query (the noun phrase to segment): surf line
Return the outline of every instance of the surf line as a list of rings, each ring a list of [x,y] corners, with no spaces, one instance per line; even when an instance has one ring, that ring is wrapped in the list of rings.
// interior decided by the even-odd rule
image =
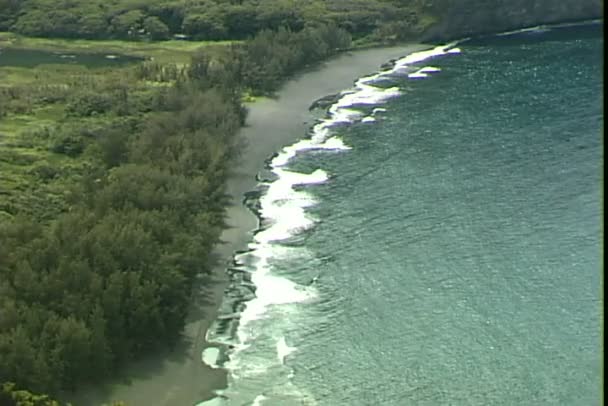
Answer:
[[[310,173],[300,173],[288,169],[289,163],[300,153],[313,150],[344,151],[351,149],[332,131],[336,126],[349,125],[359,122],[375,122],[374,116],[386,111],[381,105],[390,99],[403,94],[398,87],[382,88],[373,84],[379,80],[393,76],[403,76],[415,73],[424,74],[439,72],[438,68],[416,66],[421,62],[441,55],[461,53],[455,42],[423,51],[413,53],[395,61],[391,68],[356,80],[353,88],[341,92],[337,100],[326,110],[326,117],[318,121],[309,132],[309,137],[283,148],[267,161],[267,169],[273,173],[275,179],[259,182],[257,190],[249,193],[256,196],[256,202],[248,206],[258,218],[258,227],[246,251],[234,255],[235,270],[249,274],[247,280],[253,285],[252,296],[242,304],[242,310],[230,314],[235,323],[234,334],[220,362],[215,352],[207,355],[213,366],[226,368],[233,378],[238,378],[241,365],[239,355],[253,344],[257,336],[251,323],[264,317],[270,307],[304,302],[317,298],[315,283],[300,285],[287,278],[273,274],[271,262],[294,255],[294,248],[281,244],[302,232],[315,226],[316,219],[306,213],[306,209],[316,204],[314,197],[305,191],[293,187],[326,183],[331,178],[325,171],[319,168]],[[276,362],[283,366],[291,354],[297,351],[297,347],[289,345],[285,335],[275,336]],[[371,115],[364,118],[359,106],[374,106]],[[223,391],[217,391],[218,396],[222,397]],[[317,282],[318,274],[312,282]]]

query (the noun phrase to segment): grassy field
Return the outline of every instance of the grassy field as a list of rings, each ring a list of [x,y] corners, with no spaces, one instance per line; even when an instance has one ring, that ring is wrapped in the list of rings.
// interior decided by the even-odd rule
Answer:
[[[0,48],[14,48],[38,50],[72,52],[88,52],[114,54],[121,54],[153,59],[155,61],[161,63],[171,63],[182,64],[188,62],[191,54],[200,48],[212,45],[227,45],[235,41],[222,41],[218,42],[174,40],[144,42],[146,41],[100,40],[65,39],[33,38],[7,32],[0,32]]]

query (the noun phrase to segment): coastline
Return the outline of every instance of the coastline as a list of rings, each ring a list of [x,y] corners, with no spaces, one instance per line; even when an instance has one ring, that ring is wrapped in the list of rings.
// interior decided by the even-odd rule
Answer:
[[[224,388],[227,383],[226,371],[208,366],[201,360],[203,349],[214,345],[206,341],[206,332],[216,318],[226,288],[229,282],[226,270],[232,262],[234,253],[245,249],[258,225],[258,219],[242,202],[246,193],[252,191],[257,185],[256,175],[265,168],[265,162],[272,154],[304,137],[307,130],[316,120],[308,109],[313,102],[351,87],[359,77],[381,70],[382,66],[391,60],[433,47],[425,44],[405,44],[400,46],[364,49],[346,52],[299,74],[285,83],[273,98],[264,98],[248,104],[249,113],[246,126],[241,129],[240,134],[246,142],[242,155],[236,162],[227,185],[227,192],[231,198],[231,203],[226,212],[226,222],[228,226],[221,235],[222,243],[217,246],[214,253],[217,260],[210,279],[205,282],[206,290],[193,292],[192,305],[181,341],[175,348],[136,363],[125,371],[125,376],[129,378],[129,382],[111,384],[104,388],[84,388],[69,399],[76,405],[97,405],[119,400],[130,406],[182,406],[194,405],[214,397],[214,390]]]
[[[242,202],[245,194],[257,186],[256,174],[265,169],[265,162],[272,154],[302,138],[315,119],[309,111],[311,104],[350,87],[357,78],[380,70],[394,59],[422,50],[429,49],[431,45],[411,44],[388,48],[377,48],[349,51],[319,65],[306,69],[283,85],[274,98],[264,98],[248,104],[249,114],[246,125],[239,133],[249,142],[233,169],[233,174],[227,185],[232,202],[226,212],[226,220],[229,227],[221,234],[222,243],[214,250],[219,263],[213,270],[212,284],[208,284],[211,294],[205,293],[206,302],[201,301],[203,294],[192,299],[192,311],[188,318],[183,341],[174,350],[156,354],[148,359],[137,363],[124,374],[131,379],[130,383],[116,383],[104,389],[95,387],[84,389],[87,395],[80,398],[70,397],[75,406],[86,405],[95,406],[115,400],[125,401],[128,406],[149,405],[193,405],[214,398],[214,390],[223,388],[227,383],[225,371],[207,366],[200,360],[203,349],[215,346],[205,340],[206,332],[215,319],[229,282],[226,268],[231,265],[234,253],[245,249],[258,225],[258,219]]]
[[[307,132],[317,119],[311,112],[314,104],[321,100],[350,88],[359,77],[377,72],[396,60],[410,54],[431,48],[431,44],[405,44],[400,46],[360,49],[346,52],[301,73],[284,84],[273,98],[266,98],[247,105],[249,112],[246,125],[241,131],[241,135],[247,142],[243,155],[234,170],[227,186],[233,203],[227,210],[227,223],[229,227],[223,233],[221,238],[224,243],[217,249],[219,256],[226,261],[215,270],[223,279],[221,294],[229,283],[226,268],[232,264],[235,253],[245,250],[259,226],[259,217],[242,203],[246,194],[254,190],[258,184],[258,175],[266,169],[268,159],[282,148],[290,145],[305,137]],[[199,401],[203,402],[215,397],[213,390],[225,388],[225,385],[208,387],[206,396]],[[221,303],[222,295],[215,302],[214,314],[205,326],[205,332],[215,319]],[[205,340],[201,350],[213,345]]]

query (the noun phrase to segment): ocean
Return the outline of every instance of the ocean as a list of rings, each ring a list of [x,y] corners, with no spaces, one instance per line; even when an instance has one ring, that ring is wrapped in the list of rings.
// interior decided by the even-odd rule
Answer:
[[[221,314],[207,336],[216,345],[203,352],[203,361],[229,371],[229,386],[204,405],[601,405],[602,401],[603,262],[602,258],[603,222],[603,23],[586,24],[543,27],[456,42],[402,57],[389,68],[360,79],[325,112],[317,111],[318,119],[306,138],[268,158],[268,171],[261,174],[259,188],[248,195],[246,203],[260,218],[260,225],[247,251],[236,254]]]

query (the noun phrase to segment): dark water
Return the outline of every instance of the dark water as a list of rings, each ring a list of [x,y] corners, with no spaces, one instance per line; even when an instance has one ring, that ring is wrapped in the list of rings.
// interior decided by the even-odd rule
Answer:
[[[96,53],[68,53],[45,51],[22,49],[0,49],[0,67],[6,66],[10,66],[31,68],[45,64],[73,64],[82,65],[91,68],[119,66],[130,63],[142,61],[142,58],[123,55]]]
[[[231,370],[230,386],[223,392],[228,404],[308,405],[601,405],[602,319],[603,162],[602,149],[602,24],[542,30],[465,42],[436,50],[435,55],[403,62],[390,72],[359,81],[356,91],[333,107],[332,116],[312,129],[312,138],[280,153],[271,163],[278,180],[262,186],[263,196],[259,203],[264,226],[250,246],[253,251],[238,256],[234,274],[256,289],[249,302],[231,302],[241,321],[236,331],[219,322],[213,338],[232,344],[225,366]]]

